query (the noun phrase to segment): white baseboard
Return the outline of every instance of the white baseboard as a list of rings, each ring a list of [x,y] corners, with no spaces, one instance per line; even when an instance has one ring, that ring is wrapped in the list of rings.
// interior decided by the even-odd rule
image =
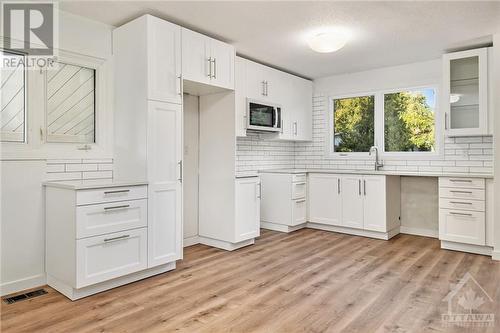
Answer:
[[[387,232],[381,232],[365,230],[345,227],[328,225],[321,224],[308,222],[307,225],[308,228],[316,229],[341,233],[377,239],[388,240],[400,233],[399,227],[393,229]]]
[[[422,228],[418,228],[402,226],[400,228],[400,233],[412,235],[428,237],[434,238],[438,238],[440,233],[436,230],[426,229]]]
[[[199,243],[209,246],[219,248],[228,251],[232,251],[246,246],[253,245],[255,241],[254,238],[240,242],[236,243],[233,243],[225,241],[218,240],[206,237],[199,236]]]
[[[14,281],[3,283],[0,286],[0,295],[2,296],[18,292],[29,289],[46,285],[47,281],[45,273],[43,274],[37,275]]]
[[[260,226],[261,224],[261,228],[275,231],[289,233],[306,227],[306,223],[300,224],[295,226],[291,226],[280,224],[268,222],[265,222],[261,221]]]
[[[441,241],[441,248],[444,249],[456,251],[465,252],[483,255],[489,256],[493,256],[493,250],[491,247],[487,246],[483,246],[468,244],[459,243],[447,241]]]
[[[188,237],[183,239],[183,247],[186,247],[198,244],[200,243],[200,240],[198,235],[190,237]]]

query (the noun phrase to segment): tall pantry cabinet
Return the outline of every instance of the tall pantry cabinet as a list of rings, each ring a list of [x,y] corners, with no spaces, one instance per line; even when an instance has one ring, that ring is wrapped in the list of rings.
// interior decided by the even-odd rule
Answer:
[[[182,257],[182,88],[181,65],[181,27],[149,15],[144,15],[114,30],[113,35],[113,51],[115,68],[114,157],[114,178],[119,179],[140,179],[148,181],[148,268],[172,262]]]

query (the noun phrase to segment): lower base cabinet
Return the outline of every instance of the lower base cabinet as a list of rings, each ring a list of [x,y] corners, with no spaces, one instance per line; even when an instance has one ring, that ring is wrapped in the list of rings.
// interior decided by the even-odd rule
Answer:
[[[308,191],[309,203],[309,222],[370,231],[386,233],[400,226],[400,181],[399,176],[371,175],[343,174],[320,174],[310,173],[308,181],[309,187]]]
[[[240,242],[260,236],[260,212],[261,190],[260,177],[248,177],[246,178],[238,178],[235,182],[235,195],[236,203],[235,218],[236,222],[235,227],[235,242]]]

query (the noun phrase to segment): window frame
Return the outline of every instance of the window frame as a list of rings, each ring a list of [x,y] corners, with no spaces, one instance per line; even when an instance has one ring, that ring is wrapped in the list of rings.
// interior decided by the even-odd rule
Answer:
[[[325,118],[328,123],[325,127],[327,130],[325,137],[325,157],[332,159],[347,159],[370,160],[374,158],[367,152],[335,152],[334,149],[334,101],[338,99],[370,96],[374,96],[375,100],[374,105],[374,145],[378,147],[380,158],[387,160],[417,160],[422,159],[431,160],[442,159],[444,152],[444,136],[445,132],[442,112],[440,90],[439,84],[433,83],[421,85],[364,92],[336,95],[328,97],[328,108],[326,112]],[[408,91],[421,90],[424,89],[434,89],[436,99],[434,112],[435,116],[435,150],[430,152],[385,152],[385,114],[384,95],[387,94]]]

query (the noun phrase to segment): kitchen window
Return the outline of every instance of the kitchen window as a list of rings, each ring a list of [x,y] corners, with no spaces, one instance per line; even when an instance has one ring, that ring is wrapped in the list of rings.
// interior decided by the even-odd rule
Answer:
[[[13,142],[24,143],[26,140],[25,129],[26,125],[26,84],[25,55],[5,50],[0,50],[2,60],[1,77],[0,115],[1,119],[0,124],[0,137],[2,142]],[[12,66],[4,66],[7,63]]]
[[[345,157],[354,156],[358,158],[369,158],[368,153],[371,146],[377,146],[384,158],[419,158],[424,156],[428,158],[438,157],[439,148],[442,143],[442,130],[437,105],[437,88],[431,85],[423,87],[380,91],[355,95],[335,97],[330,100],[329,115],[329,130],[327,150],[330,157]]]
[[[350,97],[333,99],[333,152],[343,153],[362,152],[368,152],[370,147],[374,145],[374,132],[375,120],[374,116],[375,104],[375,95]]]
[[[436,91],[432,88],[423,88],[425,89],[406,90],[384,94],[384,152],[431,152],[435,151],[436,142],[435,137],[436,119],[435,114],[436,104]]]

